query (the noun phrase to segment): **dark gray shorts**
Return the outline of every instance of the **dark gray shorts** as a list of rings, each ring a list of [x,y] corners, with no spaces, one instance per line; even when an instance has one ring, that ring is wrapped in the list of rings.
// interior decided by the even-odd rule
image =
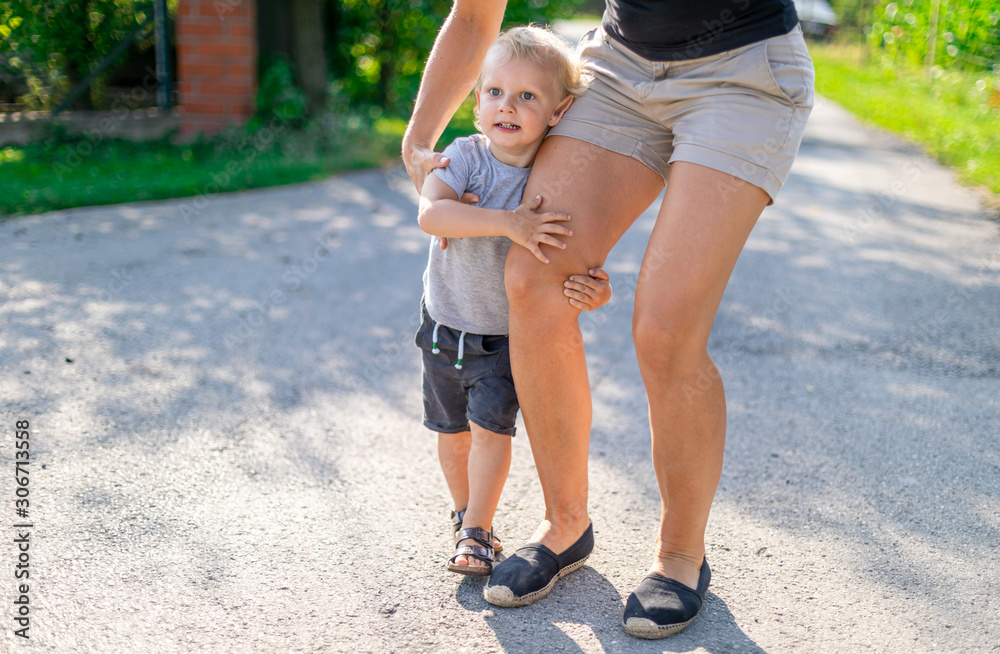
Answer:
[[[421,324],[414,341],[423,352],[423,378],[424,424],[428,429],[440,433],[460,433],[470,430],[470,421],[493,433],[515,436],[516,417],[519,407],[511,372],[508,337],[465,333],[462,369],[455,368],[460,332],[442,325],[438,329],[438,354],[432,352],[432,337],[435,324],[421,301]]]

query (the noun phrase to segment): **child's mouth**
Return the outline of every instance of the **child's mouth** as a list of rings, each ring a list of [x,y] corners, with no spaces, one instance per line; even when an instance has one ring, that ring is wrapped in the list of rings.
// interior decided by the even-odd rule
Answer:
[[[513,132],[519,130],[520,126],[508,123],[498,123],[494,126],[503,131]]]

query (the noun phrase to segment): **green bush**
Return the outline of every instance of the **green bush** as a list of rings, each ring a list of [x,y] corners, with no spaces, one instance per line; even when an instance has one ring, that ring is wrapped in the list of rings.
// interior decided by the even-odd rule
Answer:
[[[145,21],[152,7],[149,3],[136,0],[0,0],[0,78],[15,89],[18,101],[30,109],[51,109],[109,53],[129,33]],[[83,95],[77,103],[77,108],[89,109],[94,107],[94,91]],[[154,39],[149,34],[138,42],[139,50],[151,47]],[[102,81],[99,77],[93,89],[99,89]],[[176,0],[169,2],[176,9]]]
[[[308,99],[304,91],[296,85],[294,74],[290,65],[284,58],[278,58],[270,66],[260,80],[256,101],[256,114],[251,123],[251,128],[261,123],[280,117],[281,120],[297,124],[302,121],[308,110]]]
[[[945,70],[1000,71],[1000,0],[850,0],[840,0],[833,3],[847,31],[861,31],[871,54],[903,66],[921,66],[928,62],[927,55],[929,45],[934,44],[933,63]]]

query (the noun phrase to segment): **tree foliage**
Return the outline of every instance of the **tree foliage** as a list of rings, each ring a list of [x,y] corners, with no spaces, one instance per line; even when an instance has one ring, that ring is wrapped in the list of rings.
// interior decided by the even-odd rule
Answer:
[[[79,81],[85,78],[91,71],[115,46],[144,21],[152,11],[152,5],[138,0],[2,0],[0,4],[0,78],[8,88],[14,88],[19,101],[30,108],[51,108]],[[83,94],[76,108],[93,108],[93,94]],[[150,35],[138,44],[140,49],[151,47],[153,39]]]
[[[451,0],[342,0],[332,3],[334,33],[330,35],[332,68],[342,88],[353,100],[383,108],[391,113],[401,115],[407,113],[416,94],[423,66],[438,31],[451,6]],[[583,0],[511,0],[508,5],[504,24],[546,23],[571,15]]]
[[[927,61],[928,48],[933,44],[933,62],[944,69],[965,70],[992,70],[1000,72],[1000,0],[838,0],[834,5],[843,22],[862,31],[870,49],[902,64],[921,65]]]

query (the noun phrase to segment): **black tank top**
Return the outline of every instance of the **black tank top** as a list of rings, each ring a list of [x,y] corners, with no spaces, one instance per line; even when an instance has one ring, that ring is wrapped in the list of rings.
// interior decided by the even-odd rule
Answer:
[[[798,22],[793,0],[606,0],[606,9],[603,16],[603,25],[608,34],[637,54],[654,61],[672,61],[693,59],[719,53],[790,32]]]

